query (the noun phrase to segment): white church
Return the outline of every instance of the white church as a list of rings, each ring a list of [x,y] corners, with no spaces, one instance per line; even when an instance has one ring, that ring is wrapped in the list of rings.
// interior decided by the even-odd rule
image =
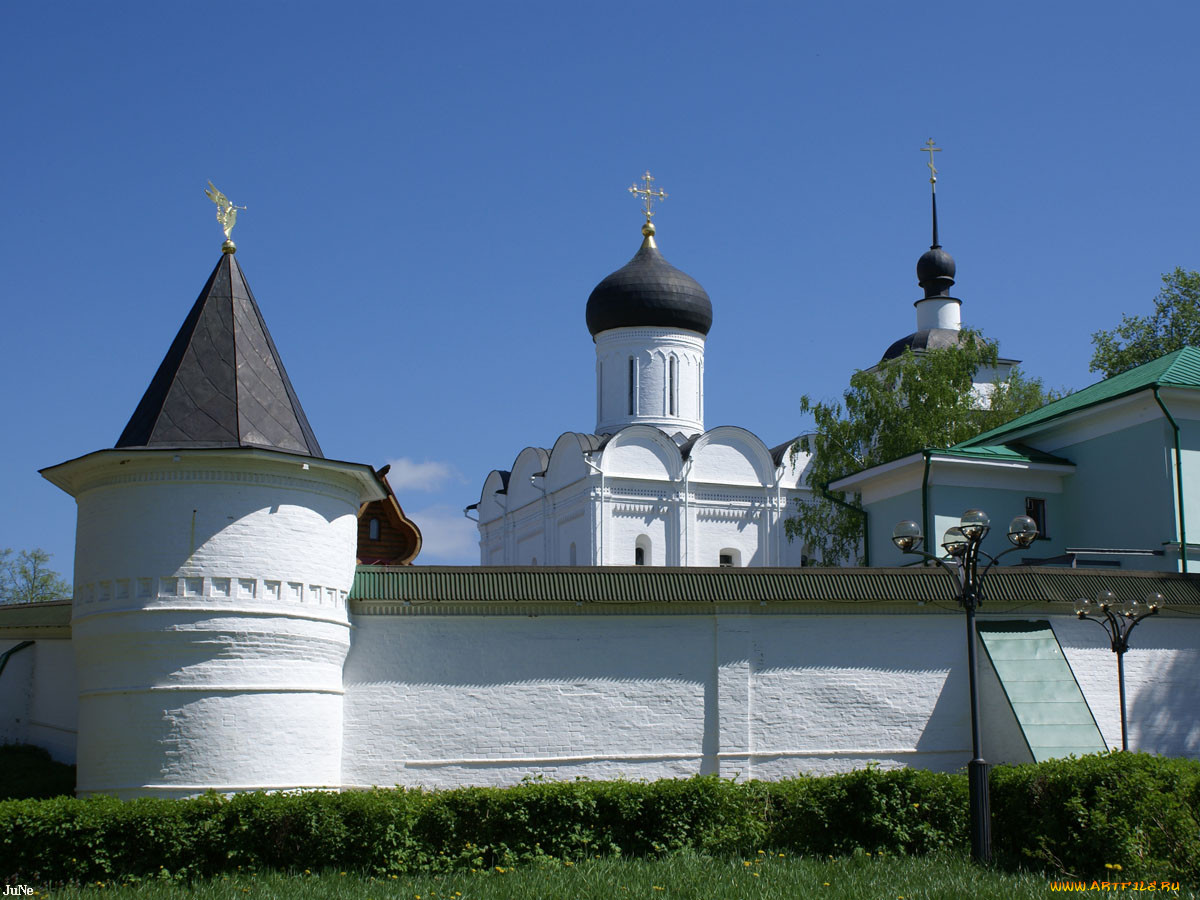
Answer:
[[[642,246],[628,263],[602,280],[587,299],[586,320],[596,347],[596,426],[593,434],[563,433],[550,450],[529,446],[518,455],[509,470],[493,470],[485,480],[480,500],[467,510],[477,510],[482,565],[801,566],[805,560],[802,546],[789,541],[784,525],[796,501],[809,493],[803,478],[805,457],[791,458],[792,439],[771,449],[751,431],[731,426],[704,428],[705,340],[714,319],[710,297],[697,281],[665,261],[656,244],[650,203],[657,195],[648,172],[641,188],[630,188],[646,199]]]
[[[806,568],[781,531],[788,504],[806,490],[784,454],[739,428],[703,429],[703,351],[713,311],[703,288],[662,260],[649,227],[637,256],[594,290],[587,309],[597,352],[597,426],[593,435],[565,434],[550,451],[523,450],[509,472],[488,475],[479,505],[482,567],[413,566],[421,536],[373,466],[324,458],[230,241],[115,445],[42,470],[79,505],[72,599],[0,609],[0,741],[37,744],[77,766],[77,794],[188,796],[199,792],[511,784],[528,776],[651,779],[704,773],[733,778],[776,778],[878,765],[954,771],[971,759],[964,621],[950,574],[925,567]],[[894,519],[923,519],[940,527],[962,502],[985,505],[998,523],[1026,510],[1035,491],[1045,522],[1096,523],[1088,504],[1118,458],[1141,503],[1125,510],[1124,548],[1080,545],[1058,525],[1048,546],[1068,564],[1007,566],[992,572],[979,618],[984,759],[994,763],[1037,760],[1120,745],[1115,658],[1101,629],[1074,616],[1073,602],[1106,590],[1127,601],[1161,594],[1164,611],[1141,624],[1124,659],[1131,749],[1200,757],[1200,722],[1193,696],[1200,671],[1200,576],[1190,573],[1186,521],[1200,522],[1200,480],[1186,461],[1200,451],[1200,352],[1181,353],[1079,393],[977,441],[861,474],[875,542]],[[958,301],[944,296],[946,264],[918,304],[918,321],[953,332]]]

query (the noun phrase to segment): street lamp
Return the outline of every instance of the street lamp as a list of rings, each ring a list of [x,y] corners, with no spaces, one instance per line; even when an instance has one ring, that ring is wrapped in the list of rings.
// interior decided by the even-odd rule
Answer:
[[[1075,601],[1075,611],[1079,618],[1100,624],[1109,636],[1112,651],[1117,654],[1122,746],[1123,751],[1128,750],[1127,739],[1126,701],[1124,677],[1123,658],[1128,646],[1128,636],[1135,626],[1145,618],[1157,614],[1164,601],[1161,594],[1155,593],[1147,595],[1144,601],[1133,600],[1118,601],[1112,591],[1102,590],[1091,600],[1085,598]],[[1104,618],[1095,618],[1098,614]]]
[[[914,521],[903,521],[894,528],[892,540],[902,552],[920,555],[936,563],[954,577],[960,605],[967,611],[967,644],[973,756],[968,765],[972,858],[978,862],[989,862],[991,857],[989,788],[988,766],[982,758],[977,680],[976,631],[975,611],[983,601],[982,584],[992,566],[1005,554],[1031,546],[1038,533],[1036,522],[1026,516],[1017,516],[1010,524],[1007,536],[1013,547],[993,557],[981,550],[981,543],[990,530],[990,521],[986,513],[978,509],[969,509],[963,515],[959,525],[946,530],[942,543],[949,560],[918,550],[923,538],[920,526]],[[977,568],[980,555],[989,561],[981,574]]]

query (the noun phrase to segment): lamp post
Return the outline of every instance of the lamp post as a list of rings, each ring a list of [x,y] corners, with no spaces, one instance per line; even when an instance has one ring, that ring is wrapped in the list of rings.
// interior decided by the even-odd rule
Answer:
[[[1124,655],[1128,648],[1128,636],[1140,621],[1152,615],[1157,614],[1163,603],[1163,595],[1155,593],[1147,595],[1144,601],[1132,600],[1118,601],[1113,592],[1106,590],[1099,592],[1093,600],[1084,598],[1076,601],[1074,609],[1079,618],[1100,624],[1109,636],[1112,652],[1117,653],[1122,750],[1128,751],[1125,686],[1123,663]],[[1099,614],[1104,618],[1095,618]]]
[[[982,585],[991,567],[1007,553],[1030,546],[1038,533],[1036,523],[1028,516],[1016,516],[1009,525],[1008,538],[1014,546],[994,557],[981,550],[981,543],[990,530],[990,519],[981,509],[969,509],[963,515],[959,525],[948,528],[941,542],[949,560],[918,550],[923,538],[920,527],[915,521],[903,521],[894,528],[892,540],[902,552],[920,555],[936,563],[954,577],[959,603],[966,611],[968,664],[972,738],[972,758],[968,765],[972,858],[978,862],[989,862],[991,858],[989,786],[988,766],[982,757],[977,678],[976,633],[975,611],[983,601]],[[980,555],[989,561],[982,573],[977,569]]]

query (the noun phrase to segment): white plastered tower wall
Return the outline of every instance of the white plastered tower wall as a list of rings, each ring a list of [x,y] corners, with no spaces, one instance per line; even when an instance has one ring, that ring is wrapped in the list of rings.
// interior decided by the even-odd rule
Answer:
[[[43,476],[76,499],[78,508],[71,630],[78,685],[77,793],[185,795],[203,792],[340,786],[342,668],[350,642],[346,599],[354,578],[359,504],[386,496],[384,485],[370,467],[324,459],[229,240],[114,448],[99,451],[41,471]]]
[[[72,630],[79,689],[78,793],[124,796],[245,790],[335,787],[341,784],[342,667],[350,644],[346,597],[353,582],[358,504],[381,494],[368,467],[266,451],[236,448],[186,451],[104,450],[48,470],[45,475],[77,499],[78,515]]]

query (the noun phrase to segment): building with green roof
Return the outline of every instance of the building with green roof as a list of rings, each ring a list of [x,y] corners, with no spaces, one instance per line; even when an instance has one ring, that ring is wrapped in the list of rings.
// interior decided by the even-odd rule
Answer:
[[[1200,545],[1188,542],[1189,521],[1194,534],[1200,534],[1200,349],[1189,347],[1095,384],[948,449],[931,448],[839,479],[830,488],[859,495],[867,516],[871,563],[891,566],[908,561],[889,542],[894,523],[911,518],[921,523],[924,534],[939,538],[970,507],[984,508],[998,525],[1024,513],[1038,521],[1040,536],[1031,548],[1012,562],[1099,566],[1174,571],[1196,571],[1200,563]],[[1004,528],[994,528],[984,548],[993,554],[1008,548]]]

